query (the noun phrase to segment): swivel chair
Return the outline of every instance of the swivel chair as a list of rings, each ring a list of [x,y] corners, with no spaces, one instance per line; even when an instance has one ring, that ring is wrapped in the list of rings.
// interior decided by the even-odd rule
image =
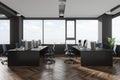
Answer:
[[[16,43],[16,48],[20,48],[20,44],[18,43]]]
[[[115,56],[119,57],[120,55],[120,45],[116,45],[116,47],[115,45],[113,49],[114,53],[114,57]]]
[[[77,62],[71,58],[76,56],[75,55],[70,48],[68,48],[67,44],[65,50],[65,55],[70,58],[66,60],[65,59],[64,63],[71,64],[72,63],[73,64]]]
[[[84,48],[87,48],[87,40],[84,40],[83,45]]]
[[[78,46],[82,47],[80,46],[82,46],[81,41],[82,40],[78,40]]]
[[[102,43],[98,43],[95,45],[99,48],[103,48],[103,44]]]
[[[51,48],[50,46],[44,56],[47,58],[46,61],[47,64],[51,64],[55,63],[54,57],[55,58],[54,54],[55,50],[55,46],[54,44]]]
[[[3,56],[7,56],[6,57],[8,56],[8,52],[7,48],[5,44],[2,45],[3,52]],[[2,60],[1,63],[3,64],[9,60]]]

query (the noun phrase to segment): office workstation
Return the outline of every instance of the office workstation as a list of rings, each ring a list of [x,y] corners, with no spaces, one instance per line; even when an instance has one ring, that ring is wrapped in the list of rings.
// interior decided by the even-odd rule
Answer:
[[[113,57],[112,53],[113,55],[113,50],[100,48],[91,49],[87,48],[79,48],[78,46],[74,46],[72,47],[80,52],[77,54],[80,54],[81,60],[81,65],[84,66],[112,66],[113,64],[113,62],[112,55]]]
[[[43,51],[47,50],[47,46],[40,46],[37,48],[33,48],[28,50],[18,49],[10,49],[8,52],[8,66],[39,66],[40,64],[40,56],[41,58],[43,54],[44,55],[45,52]]]
[[[120,72],[119,67],[120,69],[120,41],[119,37],[120,29],[120,0],[99,0],[101,1],[95,0],[90,1],[88,0],[31,0],[18,0],[14,1],[6,0],[0,0],[0,75],[0,80],[74,80],[119,80]]]

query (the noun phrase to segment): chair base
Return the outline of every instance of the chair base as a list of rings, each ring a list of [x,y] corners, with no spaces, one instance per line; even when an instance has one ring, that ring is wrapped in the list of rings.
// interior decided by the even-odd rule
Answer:
[[[67,59],[69,60],[65,60],[64,63],[71,64],[75,64],[76,62],[76,61],[72,59]]]
[[[54,64],[55,62],[55,60],[53,59],[48,59],[44,62],[46,62],[46,64]]]
[[[4,60],[0,62],[4,65],[6,61],[7,63],[8,61],[9,60]]]

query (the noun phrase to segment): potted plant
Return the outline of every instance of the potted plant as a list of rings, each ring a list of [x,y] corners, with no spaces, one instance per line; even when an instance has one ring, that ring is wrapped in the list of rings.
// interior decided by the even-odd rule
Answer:
[[[115,41],[115,38],[108,37],[108,45],[110,49],[113,49]]]

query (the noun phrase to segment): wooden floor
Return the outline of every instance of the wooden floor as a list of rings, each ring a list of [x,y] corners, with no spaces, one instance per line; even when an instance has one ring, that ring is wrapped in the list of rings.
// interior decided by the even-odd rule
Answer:
[[[76,60],[79,62],[78,64],[65,64],[64,61],[66,58],[64,57],[57,57],[55,58],[56,62],[56,63],[51,65],[47,65],[44,63],[43,63],[38,67],[30,67],[26,66],[22,67],[7,67],[7,65],[2,65],[0,62],[0,80],[120,80],[120,58],[114,58],[113,65],[113,67],[107,66],[109,67],[102,66],[98,66],[94,67],[96,66],[83,67],[80,65],[79,59]]]

